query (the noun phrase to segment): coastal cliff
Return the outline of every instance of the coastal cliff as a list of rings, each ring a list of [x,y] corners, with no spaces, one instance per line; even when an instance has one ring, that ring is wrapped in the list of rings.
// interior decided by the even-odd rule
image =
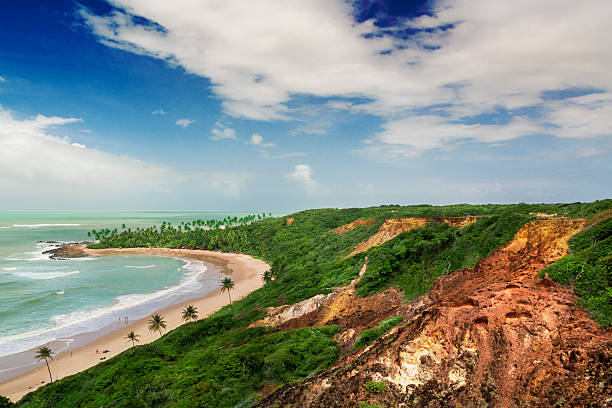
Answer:
[[[585,311],[575,306],[576,298],[573,292],[537,275],[543,268],[565,255],[568,239],[584,227],[584,220],[550,220],[532,221],[520,230],[511,242],[471,268],[456,271],[438,279],[429,293],[408,304],[400,305],[388,291],[385,304],[396,306],[380,310],[375,322],[394,316],[402,316],[403,322],[372,345],[348,356],[332,368],[300,384],[286,386],[265,397],[259,407],[355,407],[358,401],[375,406],[499,406],[586,406],[608,400],[610,391],[611,332],[602,329],[590,319]],[[285,327],[311,326],[336,321],[350,336],[339,336],[340,341],[353,342],[365,319],[359,304],[378,304],[381,295],[353,300],[330,317],[321,310],[284,322]]]

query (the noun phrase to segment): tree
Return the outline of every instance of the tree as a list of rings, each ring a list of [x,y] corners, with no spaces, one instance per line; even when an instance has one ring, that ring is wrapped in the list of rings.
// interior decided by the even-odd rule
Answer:
[[[132,330],[126,335],[125,339],[128,339],[128,341],[131,341],[134,348],[135,342],[139,342],[138,337],[140,337],[141,336],[137,334]]]
[[[265,283],[270,283],[273,279],[273,274],[271,270],[268,270],[264,272],[262,279]]]
[[[15,407],[16,405],[10,401],[7,397],[1,396],[0,397],[0,408],[8,408]]]
[[[162,316],[158,314],[154,314],[148,322],[148,327],[151,332],[159,332],[161,337],[163,333],[163,331],[166,327],[166,322]]]
[[[232,302],[230,292],[231,288],[232,290],[235,284],[230,277],[227,277],[222,280],[221,285],[221,290],[222,292],[227,291],[228,293],[229,300],[231,306]]]
[[[50,382],[52,383],[53,382],[50,369],[48,362],[49,359],[53,359],[53,352],[50,348],[45,346],[41,346],[37,351],[36,355],[35,356],[36,360],[39,361],[44,360],[47,366],[49,372],[50,378]]]
[[[188,320],[194,321],[198,320],[198,312],[196,307],[192,305],[187,305],[183,311],[182,315],[182,319],[185,321],[190,321]]]

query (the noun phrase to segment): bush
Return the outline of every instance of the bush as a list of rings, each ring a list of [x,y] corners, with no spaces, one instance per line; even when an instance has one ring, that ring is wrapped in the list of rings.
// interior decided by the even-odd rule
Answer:
[[[379,393],[383,392],[386,388],[386,385],[382,382],[381,382],[370,381],[363,385],[366,389],[374,393]]]
[[[396,316],[380,322],[379,326],[371,329],[366,329],[361,332],[357,340],[353,346],[356,349],[360,349],[372,343],[387,332],[392,328],[399,324],[402,320],[402,316]]]
[[[8,408],[15,407],[15,404],[11,402],[8,398],[0,395],[0,408]]]
[[[579,298],[579,305],[588,310],[590,314],[602,327],[612,327],[612,217],[588,228],[571,238],[569,242],[570,254],[541,271],[541,276],[548,274],[549,278],[564,285],[572,285]]]

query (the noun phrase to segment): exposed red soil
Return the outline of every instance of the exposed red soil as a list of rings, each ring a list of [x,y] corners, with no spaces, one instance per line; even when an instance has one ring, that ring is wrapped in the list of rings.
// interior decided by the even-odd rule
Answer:
[[[358,298],[355,293],[355,285],[367,268],[367,257],[366,263],[362,266],[359,277],[348,286],[340,288],[327,295],[317,295],[311,298],[292,305],[286,305],[274,308],[268,308],[268,316],[253,323],[248,327],[257,327],[261,326],[276,327],[282,330],[329,325],[337,325],[344,329],[351,329],[351,335],[344,333],[342,342],[345,347],[355,339],[355,335],[365,328],[371,327],[391,315],[395,314],[398,309],[403,306],[403,294],[400,290],[392,288],[365,298]]]
[[[464,227],[478,221],[483,217],[469,216],[464,217],[451,217],[419,218],[416,217],[404,218],[387,219],[375,234],[371,236],[368,240],[359,243],[347,257],[348,258],[360,253],[364,252],[373,247],[381,245],[402,233],[417,228],[421,228],[434,221],[439,222],[445,222],[457,227]]]
[[[437,279],[429,294],[405,305],[395,303],[400,296],[389,291],[359,300],[348,291],[330,304],[298,319],[283,323],[282,328],[334,323],[347,329],[337,337],[344,342],[350,341],[360,329],[375,321],[398,314],[404,316],[403,322],[372,345],[357,353],[348,355],[336,366],[302,383],[285,386],[273,392],[260,402],[261,407],[358,407],[361,401],[381,407],[498,407],[609,406],[612,402],[612,330],[604,330],[591,320],[586,312],[577,306],[574,292],[537,275],[542,269],[567,254],[567,240],[585,226],[585,220],[539,219],[526,224],[510,243],[472,268],[456,271]],[[364,385],[371,380],[385,384],[382,392],[369,391]],[[368,312],[380,310],[368,318]]]
[[[295,220],[295,218],[291,217],[290,217],[286,219],[286,225],[288,226],[292,224]]]
[[[332,230],[334,233],[338,234],[342,234],[352,230],[360,226],[367,226],[373,224],[375,220],[374,219],[362,220],[360,219],[344,225],[343,225]]]

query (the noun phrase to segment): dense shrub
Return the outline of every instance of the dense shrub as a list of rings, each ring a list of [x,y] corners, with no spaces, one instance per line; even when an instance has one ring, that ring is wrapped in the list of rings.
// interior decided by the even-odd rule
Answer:
[[[379,323],[377,327],[370,329],[366,329],[361,332],[358,338],[353,346],[356,349],[360,349],[370,344],[390,330],[392,328],[398,325],[402,320],[402,316],[396,316],[385,320]]]
[[[612,326],[612,217],[592,226],[570,239],[570,254],[543,270],[540,275],[548,274],[549,278],[565,285],[572,285],[579,298],[579,304],[590,312],[591,316],[603,326],[608,327]]]

